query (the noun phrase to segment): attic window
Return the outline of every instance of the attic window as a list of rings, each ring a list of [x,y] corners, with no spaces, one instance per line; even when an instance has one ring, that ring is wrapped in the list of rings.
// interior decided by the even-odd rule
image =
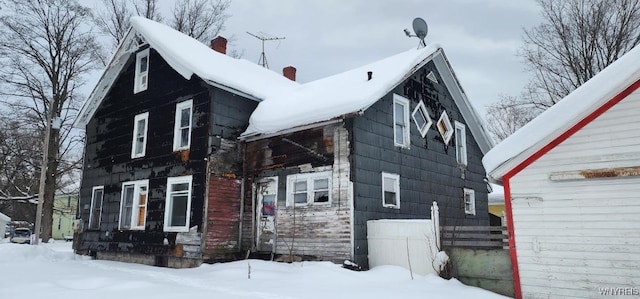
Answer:
[[[416,108],[414,110],[412,114],[413,119],[422,137],[424,137],[428,131],[433,122],[432,121],[424,105],[423,101],[420,101]]]
[[[409,100],[394,93],[393,102],[394,138],[394,142],[395,146],[409,148],[409,139],[410,135],[409,126]]]
[[[149,57],[149,49],[144,50],[136,54],[136,63],[134,83],[134,93],[137,93],[146,90],[148,86],[148,79]]]
[[[442,137],[445,144],[448,144],[452,136],[454,131],[446,111],[444,111],[440,117],[436,125],[438,129],[438,130]]]
[[[432,71],[428,73],[426,77],[434,83],[439,83],[434,73]]]

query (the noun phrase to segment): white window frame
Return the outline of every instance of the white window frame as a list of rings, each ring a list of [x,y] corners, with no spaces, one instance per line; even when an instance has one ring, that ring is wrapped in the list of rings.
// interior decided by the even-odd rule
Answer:
[[[138,52],[136,55],[135,75],[134,80],[134,94],[143,91],[147,90],[148,86],[149,72],[149,60],[150,56],[149,53],[149,49],[145,49],[145,50]],[[147,57],[146,58],[146,71],[141,71],[141,63],[143,58]]]
[[[383,207],[399,209],[400,207],[400,176],[397,174],[382,172],[381,178],[382,178],[381,182],[382,196],[382,203]],[[391,179],[394,181],[393,184],[394,191],[396,195],[395,202],[397,203],[393,204],[387,204],[385,201],[385,179]]]
[[[393,119],[393,129],[394,145],[400,147],[409,148],[410,142],[410,137],[409,114],[409,100],[399,95],[395,94],[393,96],[393,105],[392,109]],[[401,105],[403,108],[403,112],[404,116],[400,123],[396,116],[396,105]],[[397,142],[397,127],[402,127],[402,134],[403,142],[401,143]]]
[[[433,123],[433,122],[427,111],[425,106],[422,100],[420,100],[420,101],[412,113],[412,117],[416,126],[422,137],[425,137],[429,129]],[[423,127],[420,127],[417,120],[416,115],[418,114],[422,115],[425,120],[425,123]]]
[[[288,175],[287,178],[286,201],[286,206],[289,207],[294,205],[295,184],[302,181],[306,181],[306,188],[304,193],[306,193],[306,203],[295,203],[296,207],[312,205],[331,205],[332,199],[332,171],[324,171],[322,172],[318,172],[298,174]],[[315,191],[323,192],[327,191],[328,199],[326,202],[315,202]],[[319,179],[327,179],[327,189],[316,189],[315,181]]]
[[[464,188],[464,192],[463,201],[464,206],[465,214],[470,215],[476,215],[475,202],[475,191],[472,189]]]
[[[463,166],[467,166],[467,155],[466,132],[466,126],[456,120],[454,124],[455,130],[455,135],[456,159],[458,164]]]
[[[454,130],[451,124],[450,120],[446,111],[443,111],[436,125],[437,128],[442,137],[445,144],[449,144],[449,143],[454,132]]]
[[[174,132],[173,151],[188,149],[190,148],[191,135],[193,119],[193,100],[190,99],[176,104],[175,117]],[[189,122],[188,127],[181,127],[182,119],[182,110],[186,109],[190,109],[189,118]],[[182,134],[181,134],[184,129],[188,130],[187,144],[185,145],[182,144]]]
[[[192,177],[190,174],[189,176],[173,177],[167,178],[167,188],[165,206],[164,221],[163,230],[166,232],[189,232],[191,209],[191,203],[193,190],[192,181]],[[185,215],[185,224],[180,226],[173,225],[169,225],[173,212],[170,207],[172,207],[173,201],[172,195],[177,194],[185,194],[186,192],[187,199]],[[173,185],[184,184],[188,184],[188,190],[184,191],[173,191]]]
[[[144,112],[146,113],[139,114],[134,117],[133,135],[132,139],[132,143],[131,158],[135,158],[144,157],[146,153],[147,134],[149,125],[148,118],[149,120],[149,112]],[[138,138],[142,138],[142,148],[140,153],[136,152],[136,143]],[[143,135],[141,136],[138,135],[139,123],[142,120],[144,120],[144,128]]]
[[[122,183],[120,207],[119,219],[118,226],[119,230],[145,230],[147,211],[147,205],[149,198],[149,180],[139,180],[137,181],[130,181]],[[128,220],[122,212],[125,212],[125,189],[129,186],[133,186],[133,196],[131,208],[131,214]],[[139,217],[141,208],[144,210],[143,220]],[[141,204],[141,195],[144,195],[144,203]],[[146,188],[145,193],[141,192],[142,187]],[[140,224],[140,219],[143,222]]]
[[[104,191],[104,186],[94,186],[92,189],[91,205],[88,225],[88,229],[98,229],[100,228],[102,208],[103,207]],[[102,192],[102,196],[98,199],[95,192],[99,190]],[[97,223],[94,225],[92,225],[93,221],[92,220],[97,216]],[[99,203],[99,209],[95,208]],[[98,213],[96,215],[93,213]]]

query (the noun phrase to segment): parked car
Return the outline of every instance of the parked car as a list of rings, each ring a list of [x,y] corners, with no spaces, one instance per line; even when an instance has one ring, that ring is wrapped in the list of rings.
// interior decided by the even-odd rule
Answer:
[[[28,228],[16,228],[13,233],[10,240],[11,243],[26,244],[30,244],[31,234],[31,230]]]

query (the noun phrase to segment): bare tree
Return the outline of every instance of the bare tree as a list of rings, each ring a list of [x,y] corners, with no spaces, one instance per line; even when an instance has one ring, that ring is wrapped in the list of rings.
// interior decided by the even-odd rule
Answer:
[[[537,114],[538,111],[530,105],[527,105],[519,101],[518,98],[511,96],[502,96],[500,101],[487,107],[487,127],[493,138],[497,141],[503,140],[533,119]]]
[[[161,23],[164,19],[160,13],[158,5],[156,0],[137,0],[133,1],[133,5],[138,16],[142,16],[148,19],[153,20]]]
[[[95,21],[100,30],[111,38],[112,44],[112,49],[115,49],[125,36],[130,26],[130,19],[132,15],[131,9],[127,6],[129,2],[118,0],[101,0],[104,6],[104,10],[98,10],[95,16]]]
[[[551,0],[536,0],[542,9],[543,23],[529,30],[524,31],[524,45],[519,54],[524,60],[525,66],[535,76],[527,85],[518,101],[508,97],[502,100],[507,102],[495,104],[493,108],[500,110],[500,107],[515,107],[514,104],[520,104],[515,114],[502,120],[496,119],[496,115],[488,115],[489,122],[514,121],[513,117],[530,115],[522,109],[533,109],[532,114],[537,114],[549,108],[635,46],[640,42],[640,0],[567,0],[563,1]],[[505,127],[517,127],[526,121],[526,117],[516,123],[499,125]]]
[[[45,145],[49,153],[44,166],[38,163],[38,167],[46,167],[46,175],[43,208],[41,236],[46,243],[51,236],[51,231],[54,195],[60,185],[65,174],[76,170],[80,163],[79,155],[81,142],[80,137],[72,131],[71,126],[81,99],[77,90],[85,83],[83,77],[96,66],[99,56],[99,47],[92,32],[90,11],[73,0],[24,0],[12,2],[8,5],[8,12],[0,18],[0,85],[0,94],[6,98],[5,102],[13,114],[13,118],[23,126],[33,127],[40,136],[44,135],[49,111],[60,121],[61,127],[50,131],[50,143],[41,145],[41,150],[35,156],[41,156]]]
[[[225,12],[230,5],[230,0],[178,0],[175,5],[173,11],[173,18],[170,25],[175,29],[200,41],[206,43],[214,37],[218,35],[224,27],[224,25],[229,16]]]

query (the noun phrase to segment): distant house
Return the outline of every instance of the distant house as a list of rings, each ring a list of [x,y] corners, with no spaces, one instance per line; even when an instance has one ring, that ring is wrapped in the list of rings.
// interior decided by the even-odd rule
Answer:
[[[77,195],[56,195],[54,199],[54,208],[52,228],[52,238],[58,240],[69,240],[73,238],[75,221],[77,209]]]
[[[7,225],[11,220],[11,218],[4,214],[0,213],[0,238],[4,238],[6,230]]]
[[[511,232],[510,246],[515,288],[517,298],[600,298],[604,295],[636,295],[640,274],[640,200],[640,118],[640,47],[636,47],[535,119],[498,145],[485,156],[483,162],[491,179],[504,185],[508,227]]]
[[[379,219],[429,219],[432,202],[437,201],[440,208],[442,225],[488,225],[487,185],[481,159],[492,145],[477,115],[460,87],[442,48],[434,44],[425,48],[410,50],[349,71],[302,85],[292,90],[271,96],[260,103],[251,117],[248,129],[241,137],[246,143],[244,156],[246,187],[244,205],[243,246],[255,245],[257,251],[305,256],[334,261],[352,259],[367,268],[367,221]]]
[[[118,48],[93,91],[83,105],[74,125],[86,131],[85,155],[79,202],[82,224],[74,247],[76,251],[93,255],[99,258],[175,267],[196,266],[202,261],[240,252],[239,243],[240,196],[242,163],[237,138],[247,127],[249,117],[258,103],[274,90],[281,91],[299,85],[291,80],[248,61],[226,57],[226,40],[220,37],[212,41],[212,49],[191,38],[164,25],[139,17],[131,19],[132,27]]]

